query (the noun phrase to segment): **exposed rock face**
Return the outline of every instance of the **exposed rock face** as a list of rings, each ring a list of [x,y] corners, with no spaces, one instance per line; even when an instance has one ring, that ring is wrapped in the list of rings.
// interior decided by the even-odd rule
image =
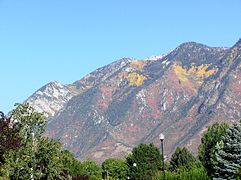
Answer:
[[[54,116],[56,112],[57,112],[64,107],[64,105],[75,95],[68,89],[69,88],[65,86],[56,81],[54,81],[49,83],[35,92],[32,96],[27,99],[26,102],[30,103],[30,105],[40,112],[45,112],[45,116],[48,117]]]
[[[158,136],[161,132],[165,134],[165,154],[170,156],[177,146],[186,146],[194,152],[197,152],[197,148],[200,142],[200,138],[207,126],[215,122],[224,122],[231,123],[238,122],[241,118],[241,40],[230,48],[214,48],[192,42],[188,43],[184,43],[167,55],[155,57],[144,60],[136,60],[125,58],[99,69],[70,85],[58,87],[54,90],[60,92],[56,97],[54,91],[49,89],[44,97],[45,87],[28,100],[41,111],[47,111],[51,116],[47,129],[46,134],[53,138],[60,139],[64,146],[75,154],[79,159],[84,159],[89,157],[101,161],[109,157],[118,157],[126,155],[132,148],[140,143],[148,143],[153,142],[159,146]]]

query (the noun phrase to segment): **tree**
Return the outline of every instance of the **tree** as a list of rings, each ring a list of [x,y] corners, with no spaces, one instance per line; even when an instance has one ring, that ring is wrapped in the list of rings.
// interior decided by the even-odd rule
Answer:
[[[80,175],[81,167],[81,162],[74,157],[74,155],[67,150],[64,150],[63,153],[62,158],[62,162],[64,170],[68,174],[73,177],[78,176]]]
[[[213,168],[213,164],[212,159],[215,155],[214,150],[217,143],[218,142],[220,141],[222,136],[226,131],[226,130],[228,127],[228,125],[224,123],[225,124],[220,124],[216,123],[214,124],[208,128],[208,130],[203,136],[201,140],[201,144],[199,147],[199,160],[200,160],[207,171],[208,175],[211,175],[214,170]]]
[[[1,113],[0,111],[0,179],[8,179],[9,175],[9,172],[6,166],[5,161],[4,155],[10,151],[11,150],[15,150],[19,148],[20,146],[21,140],[19,134],[19,128],[18,128],[16,123],[11,121],[11,117],[7,118],[2,111]]]
[[[235,177],[238,173],[239,170],[241,166],[241,125],[239,124],[235,124],[226,130],[226,133],[221,137],[221,141],[215,146],[215,156],[213,160],[214,162],[214,170],[215,170],[213,175],[214,179],[235,179]]]
[[[114,158],[110,158],[106,160],[102,163],[102,169],[104,173],[104,179],[107,175],[106,173],[108,172],[108,176],[112,177],[113,179],[126,180],[128,176],[129,172],[129,169],[127,163],[122,160]]]
[[[59,177],[60,177],[60,173],[61,173],[63,169],[62,158],[62,152],[61,145],[58,141],[54,140],[49,140],[48,138],[42,137],[39,141],[36,147],[35,156],[34,158],[36,159],[35,162],[36,162],[35,167],[35,174],[38,175],[39,179],[55,179]]]
[[[19,130],[19,134],[21,141],[20,148],[16,150],[11,150],[6,154],[4,155],[11,179],[55,179],[59,177],[62,171],[61,154],[61,146],[58,142],[44,138],[42,136],[46,123],[42,113],[38,113],[31,107],[27,104],[18,104],[15,110],[10,114],[14,123],[15,121]]]
[[[170,165],[170,170],[173,171],[174,171],[180,168],[181,167],[186,167],[190,166],[196,162],[196,158],[184,147],[183,148],[177,147],[177,148],[171,158]]]
[[[132,154],[129,155],[126,159],[128,165],[130,170],[130,175],[131,179],[146,179],[144,180],[152,179],[153,176],[157,173],[161,166],[162,158],[159,149],[152,144],[146,145],[148,144],[140,144],[140,145],[136,147],[132,150]],[[134,162],[136,166],[133,166]]]
[[[4,163],[4,159],[3,157],[4,153],[10,150],[11,149],[16,149],[20,147],[21,140],[19,135],[19,131],[20,131],[18,127],[17,128],[17,124],[11,121],[11,118],[6,118],[2,112],[0,112],[0,165]]]
[[[80,169],[78,177],[79,176],[87,176],[91,179],[101,179],[102,177],[102,170],[101,168],[95,161],[91,160],[87,160],[83,162],[82,161]]]

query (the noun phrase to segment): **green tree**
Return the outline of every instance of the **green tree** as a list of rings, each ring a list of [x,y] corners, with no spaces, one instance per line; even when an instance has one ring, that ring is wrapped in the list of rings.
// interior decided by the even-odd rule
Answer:
[[[95,161],[91,160],[87,160],[83,162],[82,161],[80,169],[79,176],[87,176],[91,179],[101,179],[102,177],[102,170],[101,168]]]
[[[39,141],[36,147],[37,148],[35,152],[35,160],[36,164],[35,165],[36,177],[38,177],[40,179],[55,179],[59,177],[60,177],[60,173],[61,173],[63,169],[62,158],[62,152],[61,145],[58,141],[54,140],[50,140],[47,138],[42,137]]]
[[[159,149],[152,144],[146,145],[148,144],[140,144],[140,145],[136,147],[132,150],[132,154],[129,155],[126,159],[128,165],[130,170],[130,177],[133,179],[146,179],[144,180],[152,179],[153,175],[154,177],[158,171],[159,168],[161,167],[162,157],[160,153]],[[132,166],[135,164],[137,166]]]
[[[196,163],[197,160],[196,159],[184,146],[183,148],[177,147],[177,148],[171,158],[170,163],[170,170],[173,171],[174,171],[181,167],[185,167],[192,166],[192,164]]]
[[[74,155],[67,150],[64,150],[63,153],[62,158],[62,162],[64,170],[66,173],[73,177],[78,176],[80,175],[81,167],[81,162],[74,157]]]
[[[186,167],[181,167],[175,171],[166,171],[165,174],[165,179],[168,180],[207,180],[211,179],[209,178],[205,169],[202,165],[201,163],[196,163]],[[161,173],[158,175],[159,176],[153,179],[159,180],[163,180],[163,177]]]
[[[226,133],[222,136],[221,140],[215,147],[215,157],[213,161],[214,161],[214,170],[215,170],[213,175],[214,179],[235,179],[235,177],[239,170],[241,166],[241,125],[239,124],[235,124],[226,130]]]
[[[199,159],[202,163],[204,167],[207,171],[208,175],[211,175],[214,170],[213,168],[213,164],[212,159],[215,155],[214,151],[215,149],[216,144],[220,141],[222,136],[225,133],[228,126],[227,124],[221,124],[215,123],[208,128],[208,130],[203,136],[201,140],[201,143],[199,147]]]
[[[42,136],[46,123],[42,113],[37,112],[28,104],[18,104],[15,110],[11,114],[12,119],[17,125],[19,129],[19,135],[21,139],[21,145],[19,149],[15,150],[11,150],[4,156],[9,170],[10,177],[13,179],[45,179],[43,178],[51,179],[55,179],[60,176],[61,171],[62,173],[60,157],[61,159],[61,147],[59,143],[55,141],[44,138]]]
[[[125,180],[127,179],[129,173],[129,169],[127,163],[122,160],[114,158],[110,158],[106,160],[102,163],[102,169],[106,177],[107,174],[106,174],[108,171],[108,175],[114,179]]]
[[[237,177],[237,180],[241,180],[241,166],[235,176]]]

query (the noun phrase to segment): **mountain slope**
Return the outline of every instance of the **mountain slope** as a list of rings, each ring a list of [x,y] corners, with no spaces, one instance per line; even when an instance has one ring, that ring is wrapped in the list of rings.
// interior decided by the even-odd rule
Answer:
[[[230,123],[237,122],[241,117],[241,54],[241,40],[230,48],[213,48],[194,42],[184,43],[168,54],[155,59],[137,60],[125,58],[97,70],[72,84],[64,86],[68,91],[69,96],[59,109],[54,110],[49,119],[46,135],[50,137],[60,139],[64,146],[73,152],[81,159],[89,157],[102,161],[108,157],[118,157],[126,155],[133,147],[142,142],[146,143],[153,142],[159,146],[158,136],[161,132],[165,134],[165,153],[169,156],[177,146],[184,145],[190,148],[193,152],[197,152],[197,147],[200,142],[200,138],[203,132],[209,124],[216,122],[225,122]],[[39,100],[30,97],[29,101],[33,104]]]

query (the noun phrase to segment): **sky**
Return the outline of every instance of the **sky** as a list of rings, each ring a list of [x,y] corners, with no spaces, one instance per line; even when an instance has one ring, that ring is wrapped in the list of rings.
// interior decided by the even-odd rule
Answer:
[[[147,58],[152,55],[158,55],[169,52],[184,42],[193,41],[205,44],[211,46],[231,47],[241,36],[241,0],[203,0],[199,1],[189,0],[0,0],[0,81],[1,85],[0,98],[0,110],[6,113],[12,109],[15,103],[21,103],[28,97],[38,89],[50,81],[56,80],[63,84],[70,84],[98,68],[124,57],[129,57],[139,59]]]

